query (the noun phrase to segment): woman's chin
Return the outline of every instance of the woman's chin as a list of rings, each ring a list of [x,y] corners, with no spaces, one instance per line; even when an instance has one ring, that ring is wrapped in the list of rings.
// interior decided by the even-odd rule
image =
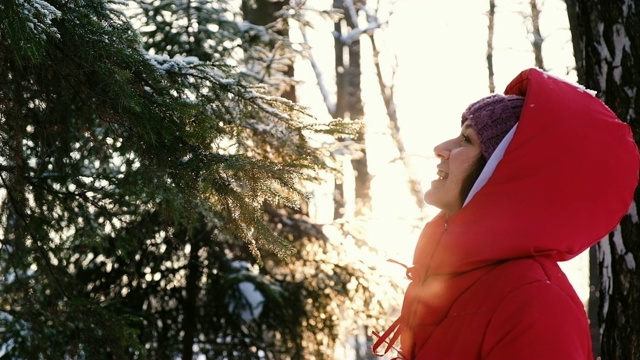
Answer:
[[[423,197],[424,202],[429,205],[446,212],[451,215],[452,214],[461,208],[461,203],[458,199],[454,199],[446,193],[440,189],[432,186],[431,188],[426,191]]]
[[[426,191],[423,197],[424,202],[429,205],[438,207],[437,206],[437,190],[434,189],[432,184],[432,187]],[[436,181],[438,180],[433,180]]]

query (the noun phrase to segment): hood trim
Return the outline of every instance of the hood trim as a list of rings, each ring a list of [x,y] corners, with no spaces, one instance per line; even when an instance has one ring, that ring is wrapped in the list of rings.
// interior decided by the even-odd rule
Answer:
[[[516,123],[511,130],[507,133],[487,162],[487,163],[476,181],[470,191],[469,194],[463,204],[463,208],[486,183],[489,179],[493,173],[498,164],[503,157],[507,148],[511,141],[514,135],[517,128],[518,124]]]

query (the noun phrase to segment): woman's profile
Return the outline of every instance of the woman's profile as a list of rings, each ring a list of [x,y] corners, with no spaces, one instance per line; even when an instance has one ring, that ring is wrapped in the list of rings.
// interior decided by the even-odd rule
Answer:
[[[395,348],[399,359],[506,359],[593,359],[588,321],[584,307],[557,262],[571,259],[610,233],[628,212],[638,180],[639,156],[630,128],[598,99],[583,89],[536,69],[526,69],[511,81],[504,93],[483,98],[471,104],[463,113],[459,135],[436,146],[434,152],[440,162],[435,171],[437,175],[423,199],[442,211],[425,225],[416,246],[412,265],[407,272],[411,282],[406,291],[400,318],[374,343],[374,353],[382,355]]]

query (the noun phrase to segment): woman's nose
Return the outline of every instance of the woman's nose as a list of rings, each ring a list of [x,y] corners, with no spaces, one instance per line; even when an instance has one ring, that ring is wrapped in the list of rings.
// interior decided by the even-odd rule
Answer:
[[[434,148],[434,152],[435,156],[439,159],[447,159],[449,158],[450,150],[448,146],[447,146],[449,141],[446,141],[435,146]]]

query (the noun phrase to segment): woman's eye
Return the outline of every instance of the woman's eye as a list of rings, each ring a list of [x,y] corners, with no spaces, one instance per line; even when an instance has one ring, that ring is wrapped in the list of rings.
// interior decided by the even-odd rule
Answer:
[[[471,142],[469,137],[466,135],[462,134],[461,136],[462,138],[461,142],[466,143],[464,142],[469,143]]]

